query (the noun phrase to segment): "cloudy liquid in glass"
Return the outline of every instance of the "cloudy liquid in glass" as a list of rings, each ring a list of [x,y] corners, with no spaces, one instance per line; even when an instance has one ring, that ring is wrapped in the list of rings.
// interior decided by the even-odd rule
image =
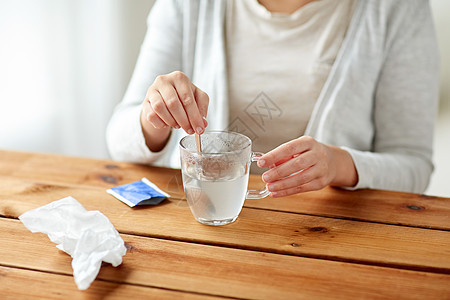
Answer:
[[[200,174],[196,174],[192,169],[182,173],[183,177],[184,188],[190,209],[197,220],[203,223],[218,225],[222,222],[228,223],[239,215],[246,197],[249,174],[241,175],[245,172],[236,172],[240,174],[236,176],[229,175],[229,176],[215,180],[211,178],[206,178]]]

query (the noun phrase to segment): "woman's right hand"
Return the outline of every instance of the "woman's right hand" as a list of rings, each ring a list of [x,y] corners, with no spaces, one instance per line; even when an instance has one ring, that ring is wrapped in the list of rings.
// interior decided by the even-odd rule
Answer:
[[[182,128],[186,133],[191,134],[197,133],[202,134],[208,124],[206,118],[209,102],[209,98],[207,94],[195,86],[185,74],[179,71],[176,71],[169,74],[158,76],[148,90],[142,107],[141,116],[141,125],[148,148],[152,151],[158,152],[166,145],[170,132],[170,128]]]
[[[195,86],[185,74],[179,71],[175,71],[166,75],[162,75],[158,76],[148,90],[143,105],[142,113],[147,124],[142,124],[143,127],[150,125],[158,129],[172,127],[177,129],[181,128],[189,134],[202,134],[207,126],[206,118],[209,101],[207,94]]]

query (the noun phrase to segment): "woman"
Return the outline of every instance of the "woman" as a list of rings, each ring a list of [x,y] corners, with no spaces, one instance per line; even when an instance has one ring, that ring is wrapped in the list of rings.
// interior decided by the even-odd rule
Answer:
[[[260,167],[271,168],[262,175],[273,197],[320,189],[328,185],[344,187],[351,189],[372,188],[422,193],[426,188],[432,171],[432,138],[438,91],[438,64],[436,40],[429,5],[425,0],[406,1],[372,0],[322,0],[318,1],[298,0],[230,0],[213,1],[159,0],[155,5],[148,19],[149,28],[130,84],[123,101],[118,105],[108,127],[107,138],[112,158],[179,168],[178,142],[184,134],[203,133],[206,127],[211,130],[238,129],[253,138],[255,151],[267,152],[259,162]]]

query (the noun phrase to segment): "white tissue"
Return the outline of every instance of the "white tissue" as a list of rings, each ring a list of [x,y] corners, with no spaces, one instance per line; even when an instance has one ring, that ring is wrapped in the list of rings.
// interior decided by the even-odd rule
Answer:
[[[46,205],[24,213],[19,218],[26,227],[32,232],[41,232],[47,234],[52,242],[59,244],[55,246],[73,257],[72,264],[74,278],[79,290],[87,289],[98,274],[102,261],[110,263],[115,267],[122,263],[122,256],[126,254],[126,248],[122,239],[117,231],[111,223],[108,218],[98,211],[87,211],[77,200],[72,197],[67,197],[60,200],[52,202]]]

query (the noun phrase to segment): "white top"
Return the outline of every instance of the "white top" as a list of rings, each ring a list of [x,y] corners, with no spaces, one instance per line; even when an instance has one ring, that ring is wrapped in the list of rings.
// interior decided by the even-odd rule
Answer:
[[[358,0],[343,42],[324,86],[317,100],[306,129],[305,133],[321,142],[341,147],[349,152],[352,157],[358,172],[358,182],[355,188],[371,188],[421,193],[425,190],[433,170],[432,154],[433,127],[437,109],[439,81],[439,64],[437,42],[429,2],[425,0]],[[113,159],[143,163],[176,168],[180,167],[179,141],[185,135],[184,131],[174,130],[165,148],[159,152],[151,152],[146,146],[140,123],[140,112],[146,92],[157,76],[177,70],[183,71],[193,82],[210,96],[208,115],[208,130],[222,130],[227,127],[229,118],[225,28],[227,7],[227,0],[202,1],[198,0],[157,0],[148,18],[148,30],[131,80],[123,100],[117,107],[110,121],[107,131],[107,143]]]
[[[256,0],[234,0],[229,2],[226,21],[227,28],[226,33],[228,83],[229,91],[229,130],[239,132],[250,137],[253,142],[253,151],[267,152],[284,143],[303,135],[318,97],[328,76],[342,43],[352,14],[353,0],[326,0],[314,1],[302,7],[292,14],[271,13]],[[252,172],[262,172],[262,169],[252,168]]]

